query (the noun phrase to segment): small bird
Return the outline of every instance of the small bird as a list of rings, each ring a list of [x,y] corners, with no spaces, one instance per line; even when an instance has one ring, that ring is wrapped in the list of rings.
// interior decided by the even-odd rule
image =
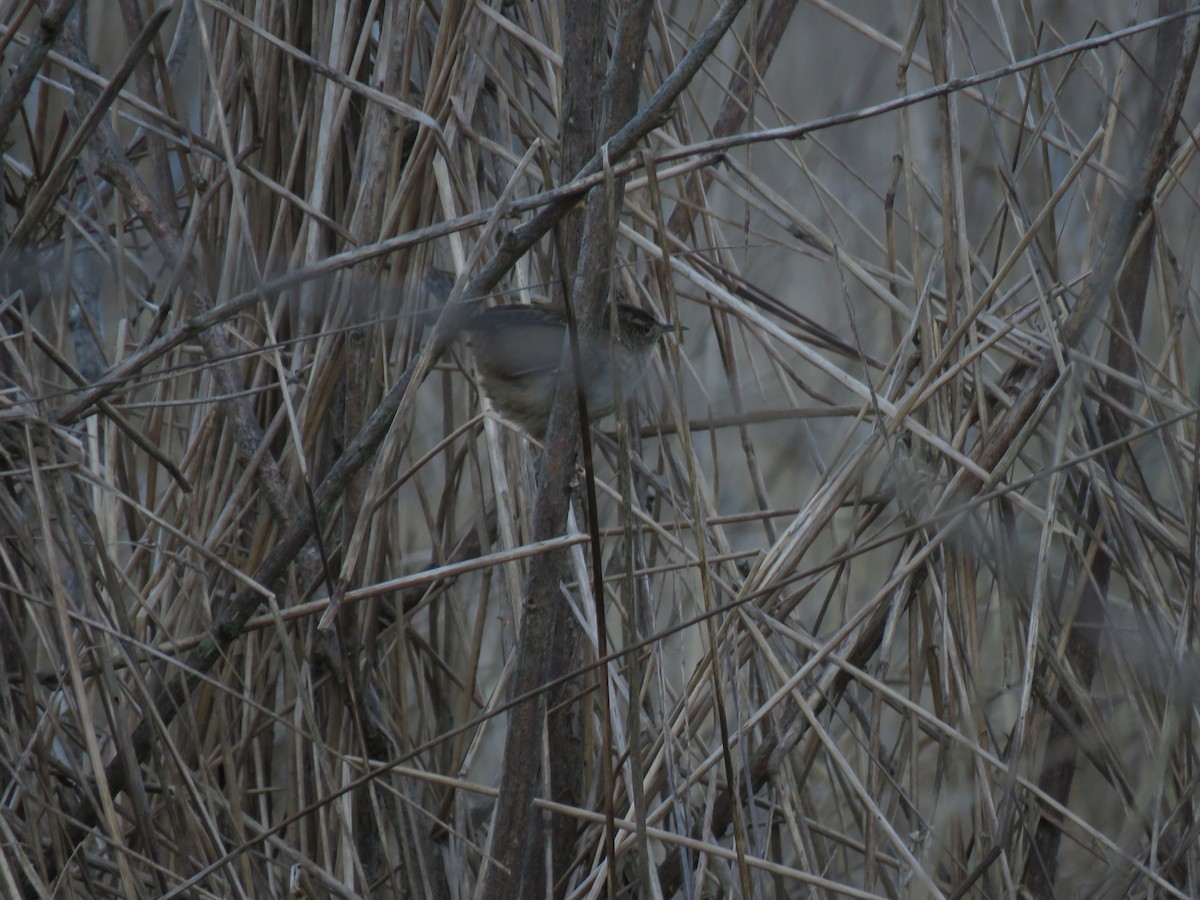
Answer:
[[[500,415],[540,441],[544,439],[556,390],[562,376],[560,369],[567,332],[567,321],[563,313],[529,305],[507,305],[485,309],[465,323],[483,389]],[[603,314],[600,337],[584,343],[581,350],[588,413],[593,422],[608,414],[633,391],[647,367],[659,338],[674,328],[668,323],[662,323],[642,310],[627,303],[617,303],[618,334],[613,353],[609,351],[613,343],[610,310]],[[616,398],[612,367],[614,354],[620,369],[621,398]]]

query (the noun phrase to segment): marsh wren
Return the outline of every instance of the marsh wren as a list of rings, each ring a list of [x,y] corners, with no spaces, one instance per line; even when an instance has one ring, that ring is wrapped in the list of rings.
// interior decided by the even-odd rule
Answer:
[[[563,313],[529,305],[508,305],[485,309],[465,323],[482,386],[499,414],[538,440],[544,440],[557,386],[562,379],[561,366],[568,324]],[[593,422],[608,414],[633,391],[649,363],[658,339],[674,327],[627,303],[617,303],[617,339],[612,336],[611,310],[605,310],[599,336],[581,345],[586,400],[589,417]],[[613,357],[620,367],[621,398],[614,396]]]

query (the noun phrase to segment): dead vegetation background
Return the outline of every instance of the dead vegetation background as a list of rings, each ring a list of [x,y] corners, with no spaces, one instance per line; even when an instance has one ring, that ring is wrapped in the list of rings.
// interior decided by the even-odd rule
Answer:
[[[1195,896],[1200,890],[1196,797],[1198,381],[1195,12],[1178,4],[726,2],[343,2],[12,0],[0,5],[5,204],[0,352],[0,893],[6,896],[393,897]],[[588,525],[569,411],[543,453],[482,409],[451,318],[460,298],[575,299],[586,330],[613,284],[687,330],[666,343],[636,403],[591,442],[595,524]]]

